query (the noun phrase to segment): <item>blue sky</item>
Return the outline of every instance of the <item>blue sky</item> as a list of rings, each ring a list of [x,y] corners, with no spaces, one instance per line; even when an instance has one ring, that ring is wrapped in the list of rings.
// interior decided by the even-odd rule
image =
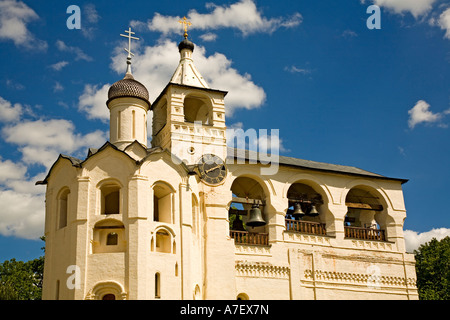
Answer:
[[[178,63],[177,43],[183,38],[178,19],[185,15],[194,23],[188,35],[196,45],[194,59],[197,67],[213,88],[230,91],[226,101],[228,126],[249,129],[280,129],[279,149],[282,155],[323,162],[354,166],[387,176],[410,179],[403,189],[407,210],[406,235],[411,243],[420,243],[433,236],[441,236],[450,232],[448,205],[450,173],[450,38],[450,2],[439,0],[270,1],[266,0],[199,1],[32,1],[0,0],[0,210],[0,261],[12,258],[26,260],[41,256],[42,241],[37,240],[43,233],[45,187],[34,186],[34,182],[41,180],[60,153],[84,157],[89,147],[100,147],[108,138],[108,111],[105,104],[107,88],[122,77],[125,70],[125,40],[118,35],[131,25],[140,39],[135,45],[134,76],[150,90],[150,99],[154,100],[169,80]],[[69,30],[66,25],[68,5],[78,5],[81,9],[81,30]],[[381,7],[381,29],[368,30],[366,23],[370,15],[365,11],[372,3]]]

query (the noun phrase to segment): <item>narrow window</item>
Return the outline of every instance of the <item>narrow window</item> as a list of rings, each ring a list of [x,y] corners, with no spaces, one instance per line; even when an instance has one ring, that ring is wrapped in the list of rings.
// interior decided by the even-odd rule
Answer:
[[[56,287],[55,300],[59,300],[60,288],[60,280],[57,280],[56,283]]]
[[[59,220],[59,226],[58,224],[59,229],[63,228],[67,226],[68,204],[68,196],[70,192],[69,190],[64,190],[66,191],[62,192],[58,200]]]
[[[157,273],[155,275],[155,298],[158,299],[161,297],[160,294],[160,275],[161,274]]]
[[[121,116],[122,112],[120,111],[118,111],[118,115],[117,132],[117,140],[120,140],[121,138]]]
[[[135,140],[136,138],[136,117],[134,109],[132,112],[132,139]]]

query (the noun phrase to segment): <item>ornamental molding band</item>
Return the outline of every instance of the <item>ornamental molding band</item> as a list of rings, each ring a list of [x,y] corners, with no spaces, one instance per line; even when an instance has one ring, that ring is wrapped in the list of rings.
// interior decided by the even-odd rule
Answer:
[[[411,289],[416,289],[416,279],[410,278],[405,279],[404,277],[386,276],[369,274],[340,272],[317,270],[313,272],[313,271],[309,269],[304,271],[305,280],[318,281],[322,281],[338,283],[354,284],[361,285],[365,285],[374,287],[374,282],[380,286],[391,287],[407,287]]]
[[[235,270],[236,268],[236,275],[239,277],[269,278],[285,279],[287,280],[289,279],[290,269],[288,266],[276,266],[271,264],[267,262],[258,262],[240,261],[236,261]]]

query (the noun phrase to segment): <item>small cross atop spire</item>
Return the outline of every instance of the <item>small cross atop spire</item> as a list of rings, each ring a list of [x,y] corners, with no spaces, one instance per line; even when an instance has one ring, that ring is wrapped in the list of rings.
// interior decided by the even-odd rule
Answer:
[[[127,35],[120,34],[120,36],[127,38],[128,38],[128,48],[123,49],[128,53],[127,62],[127,74],[131,74],[131,59],[134,55],[131,51],[131,40],[139,40],[139,38],[131,36],[136,33],[131,31],[131,27],[130,26],[128,30],[124,30],[126,31],[124,32],[129,34]]]
[[[184,36],[186,40],[188,36],[187,30],[188,32],[188,27],[192,26],[192,23],[189,21],[188,21],[186,17],[183,17],[183,19],[178,21],[179,23],[183,25],[184,31]]]

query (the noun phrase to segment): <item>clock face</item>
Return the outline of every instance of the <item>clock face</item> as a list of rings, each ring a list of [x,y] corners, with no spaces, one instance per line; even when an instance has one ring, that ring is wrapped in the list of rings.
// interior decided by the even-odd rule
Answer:
[[[198,167],[201,179],[207,184],[212,185],[218,185],[222,183],[225,179],[227,174],[227,169],[225,164],[223,160],[219,157],[215,155],[211,154],[207,154],[202,156],[198,163]]]

